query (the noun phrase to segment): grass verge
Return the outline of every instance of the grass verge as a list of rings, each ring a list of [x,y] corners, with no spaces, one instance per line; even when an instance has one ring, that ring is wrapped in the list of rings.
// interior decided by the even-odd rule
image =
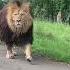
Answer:
[[[40,55],[45,56],[58,61],[62,61],[65,62],[70,63],[70,26],[68,25],[61,24],[48,22],[44,20],[45,21],[41,20],[34,20],[34,36],[33,49],[33,53],[36,54]]]

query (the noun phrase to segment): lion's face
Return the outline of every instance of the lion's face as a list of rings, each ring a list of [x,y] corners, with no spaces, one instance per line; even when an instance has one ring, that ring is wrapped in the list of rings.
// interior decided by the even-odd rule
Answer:
[[[15,10],[14,12],[13,10],[12,17],[12,21],[15,27],[18,28],[22,28],[22,26],[26,23],[24,22],[25,12],[24,14],[22,10]]]
[[[32,18],[30,14],[31,13],[26,12],[21,8],[16,8],[14,9],[10,9],[12,10],[8,9],[10,10],[7,15],[8,23],[8,24],[12,31],[18,33],[16,34],[23,33],[27,32],[27,31],[32,24]]]

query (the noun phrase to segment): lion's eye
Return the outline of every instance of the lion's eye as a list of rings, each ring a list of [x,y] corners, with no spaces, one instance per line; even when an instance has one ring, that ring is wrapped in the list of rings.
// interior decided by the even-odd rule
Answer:
[[[21,15],[24,15],[22,12]]]
[[[13,15],[18,15],[16,13]]]

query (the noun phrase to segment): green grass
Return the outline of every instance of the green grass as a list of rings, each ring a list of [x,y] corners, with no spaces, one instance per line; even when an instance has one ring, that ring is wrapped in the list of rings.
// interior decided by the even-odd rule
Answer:
[[[70,63],[70,26],[68,25],[54,23],[48,22],[44,20],[45,21],[41,20],[34,20],[34,36],[33,49],[33,53],[36,54],[40,55],[45,56],[58,61],[62,61],[65,62]]]

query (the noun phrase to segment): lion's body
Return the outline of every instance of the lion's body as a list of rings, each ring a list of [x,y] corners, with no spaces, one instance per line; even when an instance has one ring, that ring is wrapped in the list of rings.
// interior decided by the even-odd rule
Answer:
[[[12,43],[17,45],[21,44],[22,46],[22,42],[24,44],[30,42],[28,43],[32,43],[33,36],[32,38],[33,23],[32,25],[31,25],[27,31],[28,32],[22,33],[17,36],[16,31],[15,32],[11,30],[8,24],[7,17],[7,9],[9,8],[5,7],[0,11],[0,39],[6,43],[9,44],[7,43]]]
[[[6,6],[1,10],[0,11],[0,39],[6,43],[7,47],[7,53],[6,57],[9,58],[15,57],[14,56],[12,49],[13,45],[14,44],[20,46],[25,46],[26,50],[25,48],[26,58],[30,60],[31,56],[31,47],[33,40],[33,22],[32,17],[30,13],[31,13],[30,10],[29,4],[22,4],[20,7],[20,2],[19,1],[15,1],[15,3],[11,3],[11,4]]]

